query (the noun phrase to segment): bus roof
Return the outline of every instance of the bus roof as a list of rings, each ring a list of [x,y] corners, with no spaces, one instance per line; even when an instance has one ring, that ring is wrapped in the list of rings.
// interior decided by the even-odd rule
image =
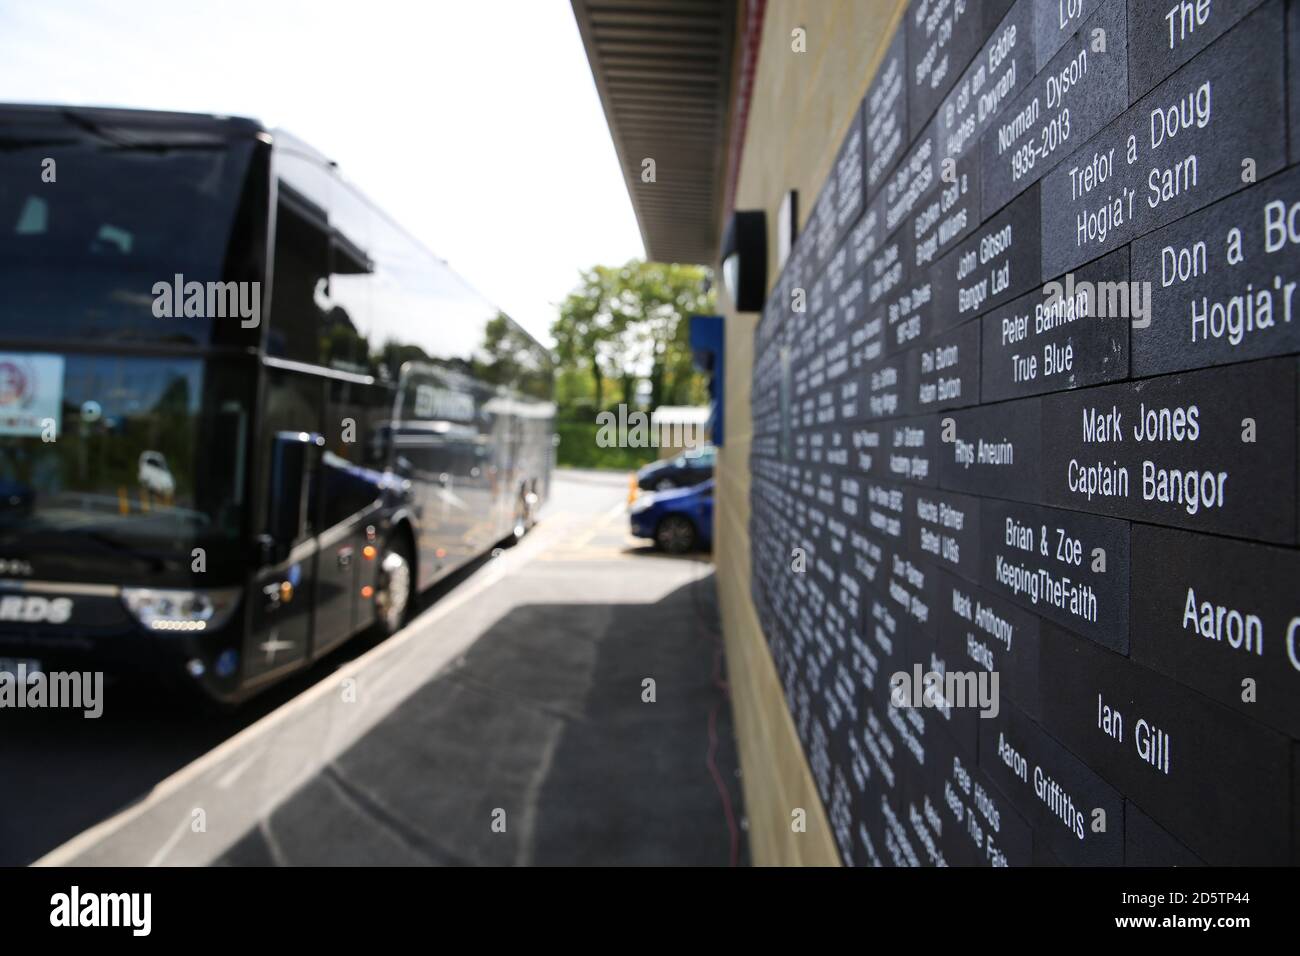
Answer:
[[[34,104],[0,103],[0,118],[7,120],[28,120],[38,122],[47,117],[65,123],[70,121],[91,130],[111,130],[118,127],[134,130],[202,130],[206,132],[225,132],[233,138],[251,137],[268,131],[260,121],[245,117],[183,112],[55,104]]]
[[[29,122],[40,126],[44,120],[62,125],[73,124],[91,135],[103,136],[119,143],[134,145],[148,145],[150,132],[199,133],[237,140],[260,137],[278,149],[286,148],[308,155],[333,168],[340,181],[375,212],[446,269],[463,288],[464,294],[500,312],[487,298],[454,270],[447,261],[432,251],[389,213],[370,199],[357,185],[339,172],[338,164],[303,139],[281,128],[271,129],[258,120],[246,117],[159,110],[55,104],[0,103],[0,122]],[[506,316],[507,320],[540,350],[547,352],[546,348],[514,319]]]

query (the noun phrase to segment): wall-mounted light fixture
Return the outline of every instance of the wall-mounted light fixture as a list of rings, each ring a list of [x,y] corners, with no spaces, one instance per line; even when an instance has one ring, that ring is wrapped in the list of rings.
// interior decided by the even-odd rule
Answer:
[[[777,270],[783,267],[793,248],[798,231],[797,226],[798,218],[798,190],[791,189],[785,193],[777,214]]]
[[[739,312],[757,312],[762,310],[766,289],[767,249],[765,212],[761,210],[733,212],[724,234],[721,255],[723,282],[729,296]]]

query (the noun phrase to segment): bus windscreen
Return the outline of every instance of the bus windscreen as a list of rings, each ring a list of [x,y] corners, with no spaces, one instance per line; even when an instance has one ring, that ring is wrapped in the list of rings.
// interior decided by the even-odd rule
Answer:
[[[159,282],[174,288],[178,275],[186,282],[213,283],[230,278],[234,263],[248,261],[247,247],[257,239],[251,216],[239,214],[247,196],[254,141],[226,138],[202,131],[157,133],[74,122],[37,124],[0,117],[0,338],[206,346],[224,339],[224,327],[240,320],[209,316],[159,317],[156,304]]]
[[[247,378],[212,360],[190,357],[130,356],[83,352],[54,353],[0,352],[0,546],[29,555],[48,574],[64,573],[92,579],[161,571],[167,562],[187,566],[194,548],[234,548],[242,529],[248,396],[241,393]]]

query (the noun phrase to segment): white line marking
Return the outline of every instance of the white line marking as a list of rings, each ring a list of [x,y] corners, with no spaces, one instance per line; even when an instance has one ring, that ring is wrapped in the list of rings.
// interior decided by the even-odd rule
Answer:
[[[220,789],[229,789],[243,774],[247,769],[261,757],[263,752],[261,749],[257,749],[245,759],[237,763],[218,780],[217,785]]]
[[[183,819],[180,826],[176,828],[168,839],[149,861],[147,867],[158,867],[180,841],[191,824],[191,818]]]

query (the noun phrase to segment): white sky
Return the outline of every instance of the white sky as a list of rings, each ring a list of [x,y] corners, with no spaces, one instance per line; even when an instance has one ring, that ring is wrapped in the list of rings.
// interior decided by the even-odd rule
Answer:
[[[547,343],[556,305],[577,281],[578,270],[598,263],[614,265],[645,253],[568,0],[313,0],[24,0],[0,4],[0,102],[48,102],[168,109],[250,116],[292,131],[338,162],[342,172],[486,296]]]

